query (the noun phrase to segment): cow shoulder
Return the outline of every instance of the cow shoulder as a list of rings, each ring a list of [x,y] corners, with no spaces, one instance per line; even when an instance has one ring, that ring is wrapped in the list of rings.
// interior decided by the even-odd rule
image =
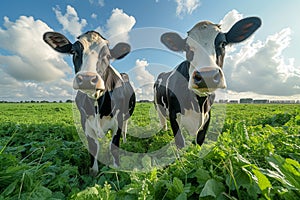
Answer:
[[[197,96],[190,90],[188,88],[189,72],[190,64],[188,61],[184,61],[174,69],[167,82],[168,94],[168,100],[172,106],[172,107],[176,109],[176,112],[181,112],[181,114],[184,114],[186,110],[193,110],[197,111],[199,110],[197,100]]]
[[[98,111],[100,115],[100,118],[103,118],[105,116],[111,116],[112,118],[112,105],[111,96],[109,91],[107,91],[97,100],[98,102]]]
[[[167,88],[166,86],[168,77],[170,76],[171,72],[163,72],[159,74],[154,84],[154,98],[155,104],[159,104],[158,109],[159,107],[161,114],[162,112],[165,117],[166,115],[166,108],[167,110],[169,106],[167,98]]]

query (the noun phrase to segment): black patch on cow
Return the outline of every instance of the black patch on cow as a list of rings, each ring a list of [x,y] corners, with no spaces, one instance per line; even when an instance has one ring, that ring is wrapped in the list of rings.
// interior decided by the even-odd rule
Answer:
[[[98,99],[98,106],[100,117],[107,116],[111,116],[111,117],[115,116],[116,112],[119,111],[119,115],[126,116],[124,120],[129,118],[133,112],[135,105],[135,94],[133,89],[129,81],[128,75],[124,73],[121,74],[122,80],[111,67],[107,67],[103,75],[103,79],[105,83],[106,92]],[[122,120],[123,122],[123,117]]]
[[[197,95],[192,91],[188,89],[188,82],[190,78],[189,74],[190,62],[188,61],[184,61],[175,69],[175,73],[172,73],[168,79],[168,101],[170,104],[170,98],[174,100],[180,104],[176,105],[173,105],[176,107],[176,111],[182,113],[180,114],[185,114],[185,110],[188,110],[193,109],[197,112],[203,112],[202,107],[202,106],[207,99],[207,96],[201,97]],[[204,112],[206,111],[205,109]]]
[[[225,47],[228,43],[226,39],[226,35],[224,33],[220,32],[216,37],[214,42],[216,54],[216,64],[220,67],[224,66],[223,65],[223,61],[225,54]]]
[[[83,35],[90,34],[94,33],[98,35],[104,40],[106,40],[106,38],[101,35],[101,34],[97,32],[92,30],[93,31],[88,31],[85,33],[78,37],[77,38],[77,39],[81,39],[79,38]]]
[[[76,41],[72,46],[71,53],[73,56],[73,65],[74,63],[75,74],[79,72],[82,64],[82,59],[84,47],[83,46],[81,43],[82,42]]]
[[[166,116],[166,108],[168,108],[169,107],[167,98],[166,93],[167,95],[167,90],[166,86],[168,77],[169,77],[172,72],[166,72],[168,73],[162,72],[158,77],[155,83],[154,84],[154,89],[156,93],[156,99],[157,105],[161,107],[160,109],[163,115]]]
[[[100,114],[100,118],[103,118],[103,116],[108,116],[113,117],[112,110],[112,105],[110,92],[106,91],[97,101],[98,101],[98,111],[96,111]]]

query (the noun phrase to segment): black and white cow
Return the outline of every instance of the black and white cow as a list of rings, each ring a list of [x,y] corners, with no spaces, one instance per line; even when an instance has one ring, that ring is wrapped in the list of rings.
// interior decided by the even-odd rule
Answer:
[[[135,94],[131,85],[127,74],[116,71],[110,64],[110,59],[120,59],[127,55],[130,51],[130,46],[126,43],[118,43],[113,49],[109,49],[108,41],[98,33],[94,31],[90,31],[78,37],[78,40],[73,44],[62,34],[55,32],[48,32],[44,34],[43,38],[46,43],[55,50],[61,53],[73,54],[73,62],[76,74],[73,83],[73,88],[78,91],[75,100],[77,106],[80,112],[82,126],[87,138],[89,151],[91,153],[92,163],[91,173],[95,175],[98,171],[98,164],[97,160],[99,151],[99,138],[104,137],[108,130],[112,130],[112,141],[110,147],[114,162],[114,165],[119,165],[119,149],[118,151],[121,133],[123,136],[123,140],[126,141],[127,121],[133,112],[135,105]]]
[[[177,147],[181,148],[185,146],[185,140],[181,133],[182,126],[186,129],[189,134],[197,135],[196,141],[199,146],[203,144],[210,120],[210,109],[214,101],[215,97],[214,91],[219,88],[226,88],[226,83],[222,68],[225,52],[225,46],[229,44],[238,43],[243,41],[253,34],[261,25],[261,20],[256,17],[251,17],[240,20],[232,26],[230,30],[226,33],[221,32],[220,26],[207,21],[197,23],[188,33],[187,38],[183,39],[176,33],[172,32],[164,33],[161,37],[161,42],[172,51],[180,52],[185,51],[186,55],[186,59],[173,70],[169,72],[160,74],[157,79],[154,85],[154,100],[163,129],[167,129],[166,118],[169,118]]]

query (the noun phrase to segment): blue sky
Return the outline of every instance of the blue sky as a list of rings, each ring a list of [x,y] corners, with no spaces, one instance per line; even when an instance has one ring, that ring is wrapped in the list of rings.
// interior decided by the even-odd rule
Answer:
[[[140,98],[152,98],[152,84],[159,72],[169,70],[182,61],[185,55],[168,51],[159,42],[159,34],[169,30],[176,31],[185,37],[187,32],[193,25],[202,20],[207,20],[217,23],[221,23],[224,31],[241,18],[251,16],[257,16],[262,19],[263,25],[250,39],[238,45],[227,48],[224,70],[228,86],[220,98],[237,99],[244,97],[282,99],[300,99],[300,58],[298,52],[298,44],[300,44],[300,27],[298,22],[300,1],[282,1],[276,0],[270,1],[192,0],[108,0],[45,0],[41,1],[33,0],[22,1],[10,0],[1,1],[0,16],[0,100],[63,100],[73,98],[72,84],[73,72],[71,57],[58,54],[43,43],[42,34],[46,31],[56,31],[64,34],[73,42],[75,37],[88,30],[97,30],[107,38],[111,40],[111,46],[120,41],[130,42],[134,50],[124,59],[112,63],[118,70],[129,74]]]

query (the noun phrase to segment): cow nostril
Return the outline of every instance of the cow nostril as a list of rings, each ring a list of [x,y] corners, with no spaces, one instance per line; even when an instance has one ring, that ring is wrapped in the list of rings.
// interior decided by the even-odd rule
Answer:
[[[77,79],[76,77],[77,81],[77,82],[80,86],[83,82],[83,76],[81,75],[77,75]]]
[[[90,80],[93,85],[96,85],[98,82],[98,78],[99,77],[95,76],[90,79],[92,80]]]
[[[213,80],[215,83],[219,83],[220,81],[220,73],[219,72],[217,73],[213,76]]]
[[[200,73],[201,72],[196,71],[195,73],[194,71],[194,80],[198,82],[202,81],[202,77]]]

